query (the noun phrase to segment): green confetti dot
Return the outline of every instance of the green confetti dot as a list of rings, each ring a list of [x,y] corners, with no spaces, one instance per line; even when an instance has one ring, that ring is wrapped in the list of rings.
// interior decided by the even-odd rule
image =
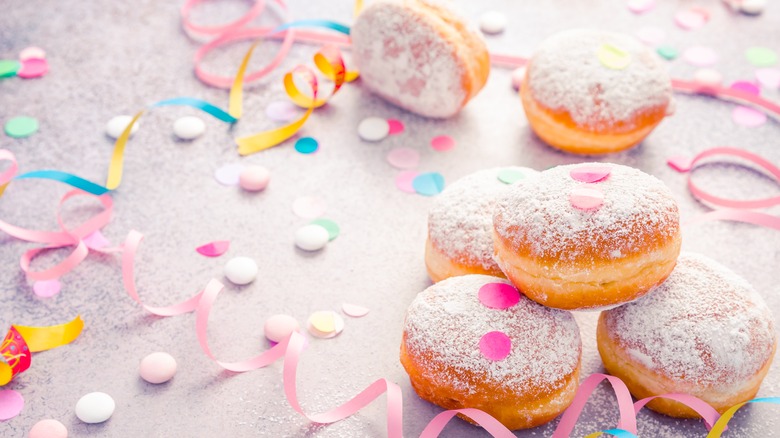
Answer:
[[[15,60],[0,60],[0,78],[11,77],[15,76],[21,67],[21,63]]]
[[[500,181],[506,184],[512,184],[520,180],[525,178],[525,174],[521,171],[516,169],[503,169],[498,172],[497,177]]]
[[[23,138],[28,137],[37,132],[39,125],[37,119],[30,117],[20,116],[8,120],[5,125],[4,129],[7,135],[14,138]]]
[[[672,60],[676,59],[679,55],[679,51],[675,48],[670,46],[661,46],[657,48],[657,53],[663,58],[667,60]]]
[[[323,218],[319,218],[309,223],[314,224],[321,226],[327,230],[330,241],[334,240],[340,233],[340,229],[338,225],[333,221],[329,219]]]
[[[757,67],[769,67],[778,63],[778,56],[776,52],[769,48],[763,47],[752,47],[746,50],[745,55],[748,61],[753,65]]]

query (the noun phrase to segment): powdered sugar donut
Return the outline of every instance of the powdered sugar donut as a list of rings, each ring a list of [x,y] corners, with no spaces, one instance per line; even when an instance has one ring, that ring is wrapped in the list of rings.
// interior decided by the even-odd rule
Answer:
[[[504,277],[503,273],[493,258],[492,217],[496,199],[509,188],[509,182],[531,176],[539,172],[528,168],[518,167],[507,167],[482,170],[462,178],[447,187],[434,201],[428,216],[428,238],[426,243],[425,262],[430,276],[434,283],[453,276],[471,274],[486,274]]]
[[[505,279],[481,275],[469,275],[449,278],[430,287],[418,295],[409,307],[406,317],[400,358],[415,391],[423,399],[447,409],[478,408],[490,414],[510,429],[530,428],[550,421],[567,408],[578,389],[581,355],[581,343],[578,326],[570,313],[540,306],[524,297]]]
[[[644,139],[665,116],[672,100],[671,80],[661,59],[649,48],[631,36],[597,30],[577,29],[558,34],[545,41],[529,61],[521,90],[522,102],[531,127],[541,139],[553,147],[576,154],[600,154],[620,151],[632,147]]]
[[[547,306],[564,309],[596,309],[628,302],[643,295],[666,278],[673,270],[680,248],[681,241],[677,203],[670,191],[661,181],[636,169],[616,164],[586,163],[552,168],[511,187],[497,204],[494,216],[494,240],[496,261],[508,278],[531,299]]]
[[[686,393],[701,398],[722,413],[730,407],[753,398],[769,369],[776,349],[777,339],[772,314],[758,293],[743,279],[717,262],[698,254],[682,253],[674,271],[666,281],[645,297],[627,305],[604,312],[600,316],[597,331],[598,348],[608,372],[622,379],[634,396],[640,398],[667,393]],[[647,405],[655,411],[677,417],[697,417],[696,413],[683,405],[673,401],[657,399]]]
[[[390,102],[414,113],[427,117],[444,118],[456,114],[485,84],[489,71],[489,56],[484,42],[479,34],[470,30],[462,19],[438,3],[422,0],[375,1],[359,15],[351,30],[352,52],[354,61],[361,75],[361,82],[372,91]]]

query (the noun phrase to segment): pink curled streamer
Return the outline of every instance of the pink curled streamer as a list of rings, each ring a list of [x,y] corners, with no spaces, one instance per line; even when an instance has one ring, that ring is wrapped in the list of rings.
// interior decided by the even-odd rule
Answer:
[[[582,382],[572,403],[564,413],[552,437],[553,438],[564,438],[570,436],[579,417],[588,399],[599,383],[606,379],[610,383],[617,398],[620,416],[617,428],[626,430],[636,435],[637,431],[636,418],[631,395],[627,387],[619,378],[604,374],[594,373],[587,378]]]
[[[686,394],[671,393],[662,395],[648,397],[637,401],[634,405],[635,414],[638,414],[639,412],[646,404],[655,399],[662,398],[676,401],[685,405],[697,412],[703,419],[708,430],[711,429],[720,417],[720,414],[710,405],[704,401],[694,396]]]

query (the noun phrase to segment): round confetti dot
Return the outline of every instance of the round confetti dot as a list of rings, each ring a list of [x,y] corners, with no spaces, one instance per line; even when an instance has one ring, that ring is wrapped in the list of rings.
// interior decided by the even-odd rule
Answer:
[[[499,331],[494,331],[486,334],[480,339],[479,344],[480,351],[484,357],[490,360],[497,361],[503,360],[510,354],[512,345],[511,340],[507,335]]]
[[[656,49],[656,51],[660,57],[670,61],[675,59],[679,56],[679,52],[676,48],[669,46],[661,46]]]
[[[327,208],[327,202],[320,198],[306,196],[298,198],[294,201],[292,207],[294,214],[302,218],[309,219],[314,219],[324,214]]]
[[[391,150],[387,155],[386,158],[389,164],[398,169],[411,169],[415,168],[419,165],[420,157],[420,153],[412,148],[404,147],[400,147]]]
[[[257,165],[249,165],[240,170],[239,177],[239,184],[242,189],[249,191],[260,191],[265,189],[268,185],[270,181],[270,171],[265,167]]]
[[[503,169],[498,172],[497,177],[500,181],[506,184],[512,184],[516,182],[525,178],[525,175],[523,171],[515,169]]]
[[[697,8],[690,8],[692,9],[681,10],[676,13],[674,17],[675,23],[681,28],[685,30],[693,30],[698,29],[705,25],[709,19],[709,14],[704,10]]]
[[[415,171],[402,171],[396,176],[395,183],[396,187],[400,190],[406,193],[416,193],[413,183],[414,179],[420,174]]]
[[[683,55],[683,59],[690,64],[696,66],[702,66],[700,67],[715,65],[718,61],[719,57],[717,53],[713,48],[697,46],[696,47],[692,47],[686,50]]]
[[[338,237],[340,233],[340,227],[333,221],[329,219],[323,218],[313,220],[310,224],[318,225],[326,229],[328,233],[328,240],[331,241]]]
[[[780,89],[780,69],[774,68],[761,68],[763,69],[758,69],[755,73],[756,78],[761,85],[766,88],[772,90],[776,90]]]
[[[631,63],[631,57],[629,53],[620,47],[610,44],[602,44],[597,51],[597,56],[602,65],[610,69],[617,70],[625,69]]]
[[[746,50],[745,55],[748,61],[753,65],[757,67],[767,67],[774,66],[778,61],[778,56],[776,52],[769,48],[763,47],[752,47]]]
[[[28,438],[68,438],[68,433],[67,428],[60,422],[54,419],[45,419],[36,423],[29,431]]]
[[[484,285],[479,289],[478,296],[481,303],[487,307],[497,309],[506,309],[518,303],[520,299],[520,293],[514,286],[504,283],[489,283]]]
[[[740,125],[748,127],[756,127],[764,124],[767,120],[767,116],[762,112],[749,107],[741,106],[736,106],[732,112],[732,118],[734,122]]]
[[[404,132],[405,128],[405,126],[402,121],[395,119],[387,119],[387,122],[389,126],[389,135],[396,135]]]
[[[299,116],[300,112],[299,108],[291,102],[287,101],[276,101],[270,103],[266,108],[265,113],[268,118],[275,121],[284,122],[289,122]]]
[[[19,54],[19,60],[22,61],[33,58],[41,59],[45,59],[46,55],[45,51],[38,47],[33,46],[23,49]]]
[[[637,14],[641,14],[649,11],[653,9],[656,4],[655,0],[628,0],[627,5],[628,9],[632,12]]]
[[[386,119],[375,117],[368,117],[370,118],[363,119],[358,126],[358,135],[364,140],[374,142],[379,141],[385,138],[389,135],[390,127],[388,122]]]
[[[50,280],[36,281],[33,285],[33,290],[36,296],[43,298],[47,298],[52,297],[58,294],[61,290],[61,285],[58,280],[54,279],[55,280]]]
[[[75,414],[82,422],[92,424],[105,422],[111,417],[115,409],[115,403],[112,397],[105,393],[99,392],[93,392],[85,395],[79,399],[75,407]]]
[[[29,79],[41,77],[47,73],[49,69],[48,63],[45,59],[32,58],[21,61],[21,66],[17,74],[20,78]]]
[[[767,1],[765,0],[742,0],[739,6],[739,10],[743,13],[747,15],[759,15],[763,13],[765,9]]]
[[[20,116],[9,119],[4,126],[5,133],[9,136],[15,138],[23,138],[28,137],[38,131],[39,125],[37,119],[30,117]]]
[[[497,11],[487,11],[480,16],[479,24],[482,31],[487,34],[497,34],[501,33],[505,30],[507,23],[507,18],[505,14]]]
[[[20,393],[14,390],[0,390],[0,421],[8,420],[15,417],[20,414],[24,406],[24,398]]]
[[[525,67],[520,67],[512,71],[511,76],[511,85],[514,90],[519,90],[522,85],[523,81],[525,77],[526,69]]]
[[[240,175],[244,167],[238,163],[232,163],[221,166],[217,169],[214,174],[215,179],[221,184],[227,186],[234,186],[240,183]]]
[[[296,151],[302,154],[311,154],[317,151],[319,146],[317,140],[311,137],[302,137],[296,141],[295,146],[294,145]]]
[[[456,143],[454,139],[447,135],[441,135],[433,138],[430,143],[432,148],[437,151],[441,152],[448,151],[454,148]]]
[[[583,186],[575,188],[571,191],[569,199],[572,206],[577,209],[582,210],[591,210],[599,208],[603,204],[604,198],[604,194],[596,188]]]
[[[580,182],[591,183],[602,181],[608,177],[611,173],[611,166],[595,165],[585,165],[573,168],[570,172],[570,177],[575,180]]]
[[[729,86],[730,89],[740,91],[747,93],[752,94],[756,96],[760,95],[760,88],[755,84],[751,82],[745,81],[736,81]]]
[[[224,268],[224,275],[228,280],[237,285],[245,285],[254,281],[258,273],[258,267],[255,261],[248,257],[235,257],[227,262]]]
[[[433,196],[439,194],[444,188],[444,178],[439,172],[432,172],[430,173],[424,173],[417,176],[412,180],[412,185],[416,193],[426,196]]]
[[[139,367],[139,371],[141,378],[149,383],[156,384],[165,383],[173,378],[177,370],[177,362],[170,354],[163,352],[156,352],[148,355],[142,359]]]
[[[364,316],[368,314],[370,310],[368,308],[353,304],[343,303],[342,306],[342,311],[347,315],[352,317],[359,318]]]
[[[0,78],[10,77],[15,76],[21,67],[21,63],[17,61],[13,60],[0,60]]]
[[[666,36],[666,32],[664,29],[657,27],[641,27],[635,34],[638,39],[642,42],[652,47],[656,47],[665,40]]]
[[[316,337],[325,339],[335,337],[343,331],[344,325],[344,321],[341,316],[332,311],[319,311],[313,313],[308,320],[307,326],[309,333]]]
[[[224,240],[222,241],[216,241],[205,244],[196,248],[196,252],[207,257],[218,257],[224,254],[229,249],[230,245],[229,241]]]
[[[300,331],[300,326],[297,320],[291,316],[283,314],[278,314],[270,317],[264,322],[264,333],[267,339],[272,342],[279,343],[288,337],[295,331]]]
[[[701,85],[710,86],[719,86],[723,81],[723,75],[716,70],[707,68],[703,68],[697,70],[694,74],[693,78],[696,83]]]
[[[131,121],[132,121],[132,116],[126,115],[120,115],[114,117],[108,121],[105,128],[106,134],[110,137],[114,139],[118,139]],[[139,123],[137,120],[136,122],[131,130],[131,136],[137,132],[139,128]]]
[[[309,224],[298,229],[295,234],[295,245],[299,248],[306,251],[318,251],[325,247],[329,240],[329,233],[327,229],[317,224]]]
[[[194,116],[185,116],[176,120],[173,125],[173,133],[179,138],[183,140],[192,140],[200,136],[205,132],[206,126],[201,118]]]

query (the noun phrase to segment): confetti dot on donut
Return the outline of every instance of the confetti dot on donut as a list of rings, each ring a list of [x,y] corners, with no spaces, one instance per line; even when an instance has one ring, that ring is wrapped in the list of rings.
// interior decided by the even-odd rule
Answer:
[[[597,56],[602,65],[613,70],[621,70],[626,68],[631,62],[631,56],[627,51],[613,44],[602,44],[597,50]]]
[[[683,55],[683,59],[690,64],[696,66],[710,66],[716,64],[720,58],[717,53],[713,48],[698,46],[697,46],[686,49]]]
[[[21,67],[21,63],[17,61],[13,60],[0,60],[0,78],[11,77],[15,76]]]
[[[506,309],[518,303],[520,299],[520,293],[514,286],[504,283],[489,283],[484,285],[479,289],[478,296],[479,299],[482,304],[490,308],[499,309]]]
[[[448,151],[454,148],[456,143],[454,139],[447,135],[442,135],[434,137],[431,141],[431,147],[435,150],[441,152]]]
[[[308,196],[296,198],[292,207],[294,213],[301,218],[312,219],[319,217],[327,210],[327,202],[320,198]]]
[[[46,298],[52,297],[58,294],[61,290],[61,283],[56,279],[51,280],[46,280],[36,281],[33,285],[33,290],[35,294],[39,297]]]
[[[656,49],[656,51],[660,57],[670,61],[676,59],[679,55],[679,51],[675,48],[671,46],[661,46]]]
[[[767,116],[762,112],[749,107],[741,106],[736,106],[732,112],[732,118],[734,122],[740,125],[748,127],[756,127],[764,124],[767,120]]]
[[[747,81],[736,81],[729,86],[730,89],[745,92],[756,96],[760,95],[760,88],[754,83]]]
[[[46,59],[35,58],[32,58],[21,61],[21,66],[17,74],[20,78],[29,79],[41,77],[47,73],[50,68]]]
[[[511,351],[512,344],[510,338],[505,333],[498,331],[494,331],[483,335],[479,342],[480,353],[489,360],[498,361],[505,359]]]
[[[748,61],[753,65],[757,67],[769,67],[778,63],[778,54],[773,50],[766,47],[751,47],[746,50],[745,55]]]
[[[759,83],[764,87],[772,90],[776,90],[780,89],[780,69],[774,68],[762,68],[755,71],[755,76]]]
[[[640,14],[653,10],[656,4],[655,0],[628,0],[627,5],[628,9],[632,12],[638,14]]]
[[[402,121],[395,119],[386,119],[389,127],[388,135],[396,135],[404,132],[405,126]]]
[[[433,196],[442,192],[444,188],[444,178],[439,172],[435,172],[421,174],[415,177],[412,182],[412,185],[416,193],[426,196]]]
[[[525,175],[523,171],[516,169],[506,168],[500,170],[497,175],[498,180],[506,184],[512,184],[516,182],[525,178]]]
[[[570,172],[570,176],[576,181],[588,183],[592,183],[604,180],[611,174],[611,166],[603,166],[593,165],[591,166],[581,166],[573,168]]]
[[[709,13],[703,9],[694,7],[689,9],[680,10],[675,14],[674,19],[675,23],[681,28],[685,30],[695,30],[704,26],[709,21]]]
[[[4,421],[15,417],[20,414],[24,406],[24,398],[20,393],[14,390],[0,390],[0,421]]]
[[[415,168],[419,165],[420,157],[420,153],[416,150],[406,147],[400,147],[392,149],[387,155],[386,158],[389,164],[399,169],[411,169]]]
[[[395,182],[396,187],[400,190],[406,193],[417,193],[412,183],[419,174],[419,173],[415,171],[404,171],[399,173],[396,177]]]
[[[302,137],[296,141],[294,148],[298,152],[302,154],[312,154],[318,150],[319,144],[315,138],[309,137]]]
[[[595,210],[603,204],[604,194],[599,190],[593,187],[582,186],[575,188],[571,191],[569,199],[572,206],[580,210]]]

